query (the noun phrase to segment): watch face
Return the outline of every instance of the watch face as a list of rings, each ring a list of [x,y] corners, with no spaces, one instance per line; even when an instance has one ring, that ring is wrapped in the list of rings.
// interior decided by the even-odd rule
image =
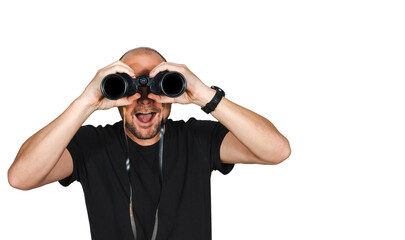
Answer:
[[[225,96],[225,92],[220,88],[216,86],[211,86],[211,88],[216,90],[222,93],[223,95],[224,96]]]

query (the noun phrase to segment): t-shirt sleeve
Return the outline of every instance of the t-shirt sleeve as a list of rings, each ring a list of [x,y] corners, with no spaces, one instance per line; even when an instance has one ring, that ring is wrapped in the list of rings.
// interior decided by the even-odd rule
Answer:
[[[188,121],[194,124],[194,131],[193,136],[198,139],[199,143],[199,147],[203,148],[204,153],[208,154],[207,159],[208,157],[211,171],[216,170],[220,172],[225,175],[229,173],[233,168],[235,164],[226,164],[221,162],[220,155],[220,148],[224,138],[229,131],[228,129],[219,122],[213,121],[204,120],[202,121],[192,118]]]
[[[212,170],[217,170],[223,174],[225,175],[229,173],[233,169],[234,165],[235,164],[230,164],[222,163],[220,157],[220,148],[222,144],[224,138],[229,131],[226,127],[221,124],[221,123],[217,122],[214,126],[212,133],[211,148],[211,152]]]
[[[92,126],[81,126],[68,145],[67,148],[72,158],[73,162],[73,171],[71,175],[66,178],[59,181],[62,186],[69,186],[73,181],[83,182],[85,178],[86,173],[85,169],[84,156],[84,150],[90,145],[89,140],[95,138],[91,137],[95,135],[95,128]]]

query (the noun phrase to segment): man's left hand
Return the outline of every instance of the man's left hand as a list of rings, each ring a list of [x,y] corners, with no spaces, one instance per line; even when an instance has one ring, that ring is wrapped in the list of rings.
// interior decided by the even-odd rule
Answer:
[[[175,103],[188,104],[192,103],[196,104],[200,106],[204,106],[212,99],[215,94],[215,90],[212,89],[206,85],[194,74],[188,69],[186,65],[167,62],[163,62],[157,66],[150,72],[149,77],[155,77],[159,72],[164,71],[175,71],[181,73],[185,78],[187,83],[187,87],[185,92],[180,96],[176,98],[171,98],[167,96],[163,95],[157,95],[150,93],[147,97],[156,101],[156,102],[167,103]]]

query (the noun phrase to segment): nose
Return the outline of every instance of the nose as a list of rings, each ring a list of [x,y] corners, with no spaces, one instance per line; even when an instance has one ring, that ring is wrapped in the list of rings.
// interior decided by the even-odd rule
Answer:
[[[148,93],[149,95],[150,91],[149,87],[139,87],[138,89],[138,93],[139,92],[141,96],[138,100],[138,103],[141,104],[146,105],[151,104],[155,101],[149,98],[148,97]]]

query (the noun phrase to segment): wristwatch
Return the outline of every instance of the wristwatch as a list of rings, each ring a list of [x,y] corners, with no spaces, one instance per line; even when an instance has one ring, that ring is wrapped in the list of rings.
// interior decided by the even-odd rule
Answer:
[[[216,90],[216,93],[210,102],[206,104],[207,105],[201,108],[204,112],[208,114],[213,111],[214,111],[217,106],[222,99],[225,95],[225,92],[220,88],[216,86],[211,86],[211,88]]]

